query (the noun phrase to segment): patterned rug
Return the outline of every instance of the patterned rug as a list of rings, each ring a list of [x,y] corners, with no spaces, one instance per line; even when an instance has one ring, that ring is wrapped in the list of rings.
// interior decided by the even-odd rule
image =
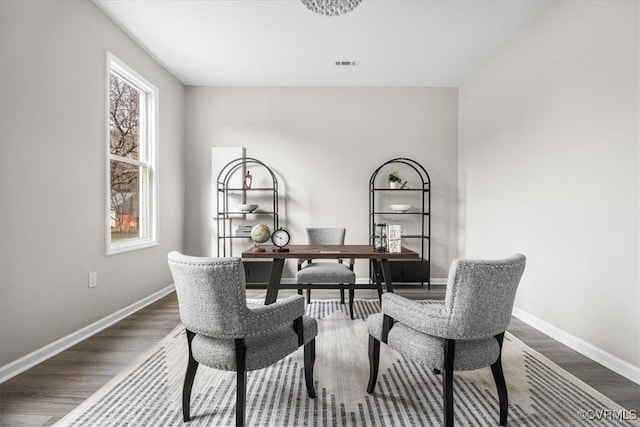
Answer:
[[[302,349],[268,368],[248,373],[247,426],[441,426],[442,422],[441,377],[382,345],[378,381],[375,394],[366,394],[369,367],[367,354],[368,336],[364,319],[379,310],[378,300],[355,300],[356,319],[350,321],[346,306],[332,300],[323,300],[307,305],[307,314],[318,319],[319,334],[316,340],[317,355],[314,375],[318,397],[307,399],[303,373]],[[154,345],[91,397],[56,424],[60,426],[182,426],[181,393],[186,363],[187,346],[183,328],[180,324],[166,337]],[[621,426],[640,425],[637,420],[626,420],[632,414],[562,369],[511,335],[506,334],[503,352],[503,363],[510,401],[508,426],[574,426],[592,425]],[[197,373],[192,395],[190,427],[235,425],[235,374],[201,366]],[[490,368],[468,372],[456,372],[454,377],[455,425],[475,426],[497,425],[498,411],[497,395]]]

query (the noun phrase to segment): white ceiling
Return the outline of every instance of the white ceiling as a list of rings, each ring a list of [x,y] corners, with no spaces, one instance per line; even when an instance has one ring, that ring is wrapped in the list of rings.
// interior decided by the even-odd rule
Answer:
[[[458,86],[491,55],[531,22],[550,2],[542,0],[465,0],[364,0],[353,12],[337,17],[326,17],[311,12],[298,0],[94,0],[109,16],[173,74],[186,85],[221,86]],[[354,67],[335,67],[336,60],[356,60],[359,64]]]

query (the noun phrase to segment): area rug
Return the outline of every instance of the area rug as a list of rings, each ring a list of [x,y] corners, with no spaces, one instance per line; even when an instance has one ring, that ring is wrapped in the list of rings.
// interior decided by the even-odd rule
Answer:
[[[379,311],[378,300],[355,300],[356,320],[350,320],[345,306],[334,300],[314,301],[307,306],[307,314],[318,319],[319,333],[316,342],[315,376],[317,395],[315,399],[308,399],[304,382],[302,348],[274,366],[248,373],[247,426],[441,426],[442,422],[441,378],[429,369],[404,358],[384,345],[381,349],[380,367],[376,391],[372,396],[366,393],[369,368],[367,355],[368,337],[365,320],[368,315]],[[183,327],[179,324],[169,335],[151,347],[97,392],[55,425],[62,426],[182,426],[181,393],[186,363],[187,346]],[[503,363],[510,401],[508,426],[571,426],[596,425],[617,426],[640,425],[631,413],[582,382],[507,332],[503,352]],[[192,394],[190,427],[235,425],[235,374],[201,366],[197,373]],[[489,368],[470,372],[455,372],[455,425],[468,426],[498,425],[497,391]]]

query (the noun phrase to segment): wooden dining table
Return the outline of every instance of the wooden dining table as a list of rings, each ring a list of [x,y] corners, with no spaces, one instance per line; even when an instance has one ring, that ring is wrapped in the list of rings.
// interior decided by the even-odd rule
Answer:
[[[242,259],[272,259],[272,265],[264,304],[271,304],[276,301],[279,289],[283,288],[281,278],[285,260],[290,258],[299,259],[369,259],[374,272],[376,286],[380,299],[382,294],[382,280],[385,284],[387,292],[393,292],[393,284],[388,260],[399,259],[419,259],[419,254],[402,246],[401,252],[395,253],[376,251],[372,245],[292,245],[288,247],[289,251],[280,253],[275,246],[267,245],[261,245],[262,251],[256,251],[256,248],[250,248],[242,253]],[[299,285],[291,285],[286,288],[297,288]]]

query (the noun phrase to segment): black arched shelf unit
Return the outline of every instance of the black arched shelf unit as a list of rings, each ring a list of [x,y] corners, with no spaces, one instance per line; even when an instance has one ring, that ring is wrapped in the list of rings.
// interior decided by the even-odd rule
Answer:
[[[234,256],[234,245],[241,251],[251,245],[250,235],[237,233],[233,226],[248,225],[254,225],[260,223],[265,223],[271,226],[271,232],[279,227],[279,212],[278,181],[272,169],[256,158],[242,157],[233,160],[226,164],[220,171],[217,177],[216,184],[217,210],[216,214],[217,242],[217,256],[222,257]],[[245,173],[249,169],[262,178],[258,185],[247,188],[242,184]],[[243,212],[236,206],[239,204],[252,203],[260,201],[258,209],[252,212]]]
[[[421,164],[409,158],[395,158],[385,162],[375,169],[369,180],[369,243],[373,245],[374,235],[374,224],[378,223],[399,224],[403,228],[402,237],[402,245],[420,253],[420,260],[397,260],[389,262],[394,283],[418,283],[422,285],[426,282],[430,288],[431,228],[431,184],[429,174]],[[387,178],[391,172],[398,172],[408,186],[394,189],[390,188]],[[405,204],[412,206],[407,212],[394,211],[389,207],[393,204]]]

